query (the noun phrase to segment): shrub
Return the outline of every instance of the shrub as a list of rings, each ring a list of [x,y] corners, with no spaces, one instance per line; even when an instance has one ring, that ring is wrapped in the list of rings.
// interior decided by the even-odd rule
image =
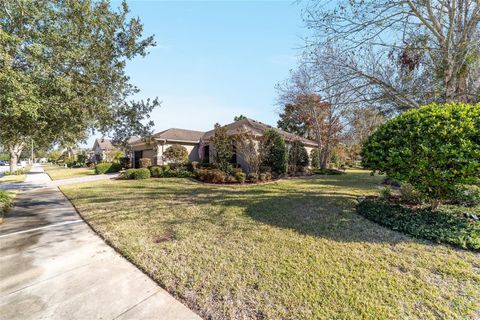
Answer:
[[[201,181],[205,181],[208,173],[208,170],[206,169],[196,169],[194,172],[194,177],[199,180]]]
[[[313,148],[310,154],[310,160],[312,168],[313,169],[315,170],[320,168],[320,152],[318,148]]]
[[[258,177],[256,173],[249,173],[246,177],[246,179],[247,181],[252,183],[256,183],[258,179]]]
[[[138,169],[132,169],[134,170],[131,174],[131,179],[138,180],[143,179],[147,179],[151,177],[150,170],[149,172],[148,168],[142,168]]]
[[[127,169],[127,170],[121,173],[121,178],[126,179],[133,179],[133,173],[134,173],[136,169]]]
[[[2,217],[4,212],[9,208],[12,203],[13,199],[12,193],[8,191],[4,190],[0,190],[0,222],[1,224]]]
[[[267,180],[267,178],[266,173],[260,173],[258,176],[258,180],[262,182],[268,181]]]
[[[174,163],[184,163],[188,161],[188,153],[187,149],[183,146],[178,144],[174,144],[169,147],[164,151],[163,156],[166,161],[170,161]]]
[[[292,142],[289,152],[288,160],[288,164],[290,168],[292,173],[295,173],[299,171],[304,171],[305,167],[307,167],[309,163],[309,159],[307,150],[306,150],[301,141],[297,140]]]
[[[218,124],[215,124],[214,135],[212,141],[215,153],[214,157],[215,163],[222,171],[228,172],[228,167],[233,154],[232,141],[228,135],[226,127],[223,127]]]
[[[175,176],[175,177],[182,178],[192,177],[192,175],[193,175],[191,171],[183,169],[184,170],[179,170],[174,172]]]
[[[335,169],[323,168],[324,169],[319,169],[313,170],[314,175],[315,174],[324,175],[341,175],[346,173]]]
[[[475,206],[480,205],[480,186],[474,185],[457,185],[455,189],[455,193],[453,199],[454,202],[462,206],[471,207]]]
[[[392,195],[392,189],[389,187],[388,186],[380,188],[379,195],[380,198],[384,200],[388,200]]]
[[[269,129],[264,132],[260,145],[260,153],[262,161],[262,166],[266,166],[270,167],[272,171],[278,174],[283,174],[287,172],[288,160],[288,153],[284,138],[274,129]]]
[[[152,165],[151,160],[150,158],[142,158],[140,159],[139,160],[139,164],[140,168],[147,168],[151,166]]]
[[[153,166],[149,167],[149,168],[151,175],[151,177],[162,177],[163,175],[163,168],[160,166]]]
[[[246,178],[246,174],[242,172],[236,172],[234,176],[236,181],[243,184],[245,182]]]
[[[265,173],[265,177],[266,181],[268,181],[272,179],[272,175],[271,172],[265,172],[264,175]]]
[[[442,209],[435,211],[429,208],[417,209],[406,208],[399,205],[381,201],[370,200],[366,199],[357,206],[358,213],[365,217],[382,225],[390,228],[394,230],[406,233],[414,237],[427,239],[442,243],[447,243],[468,249],[480,250],[480,221],[471,220],[465,217],[461,213],[446,209]]]
[[[119,172],[121,169],[121,165],[116,163],[110,163],[104,162],[106,163],[100,163],[95,166],[95,173],[97,174],[101,174]]]
[[[225,182],[227,174],[224,172],[218,169],[211,169],[213,170],[209,170],[207,177],[207,181],[213,183],[221,183]]]
[[[392,178],[412,184],[415,188],[432,201],[432,209],[436,209],[441,200],[454,198],[455,186],[459,184],[476,184],[480,179],[480,103],[473,105],[458,103],[448,103],[446,104],[432,104],[413,110],[408,111],[380,126],[366,141],[362,150],[362,163],[364,167],[386,174]]]
[[[422,201],[422,197],[421,193],[416,190],[411,184],[404,182],[400,184],[400,189],[401,197],[404,202],[415,204],[420,204]]]

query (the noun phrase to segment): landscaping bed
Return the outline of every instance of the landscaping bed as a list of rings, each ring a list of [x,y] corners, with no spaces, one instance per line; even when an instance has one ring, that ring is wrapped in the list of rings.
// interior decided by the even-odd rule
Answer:
[[[85,220],[115,248],[172,294],[206,319],[329,319],[333,318],[410,319],[477,319],[480,309],[480,253],[415,239],[376,224],[355,212],[356,198],[362,195],[374,195],[382,178],[357,169],[343,175],[281,180],[272,184],[252,185],[248,188],[232,188],[227,186],[201,184],[182,178],[100,181],[61,187]]]
[[[0,225],[3,221],[4,215],[5,213],[12,204],[16,193],[16,191],[12,191],[0,190]]]
[[[357,209],[361,215],[384,226],[388,227],[394,230],[403,232],[415,237],[431,240],[440,243],[444,243],[451,244],[466,249],[470,249],[480,251],[480,222],[477,215],[480,215],[480,207],[468,208],[456,206],[443,206],[434,212],[428,207],[421,207],[417,208],[406,206],[400,204],[373,198],[370,198],[358,204]]]

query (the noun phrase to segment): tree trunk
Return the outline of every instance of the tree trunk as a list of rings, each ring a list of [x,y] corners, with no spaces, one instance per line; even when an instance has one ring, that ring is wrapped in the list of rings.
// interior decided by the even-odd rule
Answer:
[[[16,144],[8,147],[9,151],[10,159],[9,166],[10,164],[10,172],[15,172],[13,171],[17,170],[17,165],[18,159],[20,155],[23,148],[23,144]]]
[[[433,199],[431,202],[431,207],[432,211],[436,211],[438,207],[440,204],[440,200],[436,199]]]

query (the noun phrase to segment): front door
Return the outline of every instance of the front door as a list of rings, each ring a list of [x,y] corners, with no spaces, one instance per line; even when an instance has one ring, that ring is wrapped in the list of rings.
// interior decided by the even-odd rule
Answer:
[[[140,167],[140,163],[139,161],[143,156],[143,151],[135,151],[134,154],[134,168],[138,168]]]

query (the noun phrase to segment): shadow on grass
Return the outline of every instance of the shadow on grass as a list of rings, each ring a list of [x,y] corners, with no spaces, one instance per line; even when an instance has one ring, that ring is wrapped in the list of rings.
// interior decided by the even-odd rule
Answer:
[[[394,244],[404,241],[418,241],[382,227],[358,215],[355,210],[356,197],[364,192],[371,192],[377,187],[377,181],[367,178],[365,174],[350,174],[349,179],[328,176],[320,178],[291,180],[264,185],[238,187],[205,185],[187,180],[171,179],[138,182],[124,181],[117,186],[96,186],[94,192],[80,194],[79,198],[83,202],[109,206],[110,217],[103,217],[99,215],[95,218],[101,223],[107,219],[115,223],[131,220],[132,216],[128,213],[117,212],[120,205],[137,207],[142,212],[141,217],[154,224],[156,216],[161,215],[161,210],[179,210],[183,207],[197,206],[202,209],[202,215],[193,217],[179,215],[162,221],[163,224],[174,225],[194,225],[200,222],[213,224],[218,226],[231,225],[233,219],[229,208],[234,208],[245,214],[244,218],[250,218],[254,221],[284,229],[292,230],[300,234],[331,239],[344,242],[390,243]],[[242,223],[239,228],[254,228],[259,225]]]

